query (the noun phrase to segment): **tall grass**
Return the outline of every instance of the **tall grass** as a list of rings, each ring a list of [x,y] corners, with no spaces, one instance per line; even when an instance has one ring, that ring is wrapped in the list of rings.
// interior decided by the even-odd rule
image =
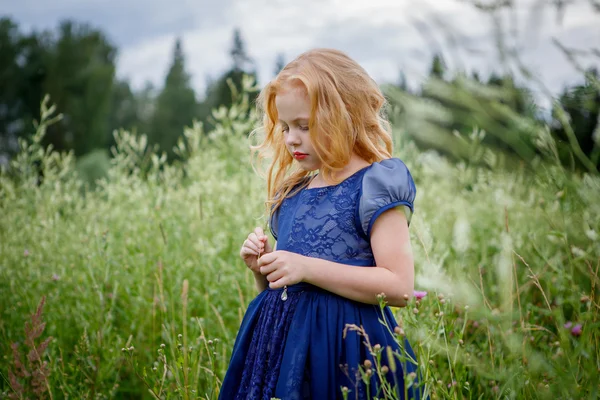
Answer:
[[[42,375],[45,389],[35,393],[48,398],[149,398],[216,399],[228,363],[231,349],[247,303],[256,295],[251,274],[236,254],[249,229],[266,223],[262,215],[265,184],[250,168],[247,135],[257,119],[249,110],[248,97],[241,91],[233,108],[214,111],[216,129],[206,133],[199,124],[187,129],[177,149],[184,162],[168,166],[163,157],[150,150],[144,137],[119,130],[108,176],[87,187],[79,177],[72,154],[60,154],[40,146],[46,127],[53,122],[54,109],[42,103],[43,119],[31,139],[20,143],[21,153],[0,176],[0,397],[21,398],[35,390],[31,377]],[[573,175],[548,158],[533,169],[490,168],[468,160],[453,165],[435,153],[421,151],[397,129],[395,155],[405,160],[417,182],[418,193],[411,231],[418,287],[422,292],[404,309],[396,309],[399,327],[389,327],[400,341],[406,335],[415,348],[426,391],[435,399],[482,398],[597,398],[600,372],[598,277],[600,266],[600,178],[595,174]],[[47,343],[47,348],[27,362],[12,351],[30,343],[24,325],[31,317],[46,321],[37,343]],[[392,365],[362,365],[360,370],[374,376]],[[478,149],[478,130],[466,142]],[[376,355],[388,350],[371,346]],[[44,297],[44,312],[36,308]]]

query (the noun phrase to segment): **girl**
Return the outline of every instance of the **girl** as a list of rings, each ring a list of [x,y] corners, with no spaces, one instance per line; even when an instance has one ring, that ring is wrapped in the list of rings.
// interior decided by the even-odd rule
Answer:
[[[269,151],[273,158],[268,171],[268,205],[271,232],[278,244],[275,252],[261,228],[256,228],[243,243],[240,254],[247,266],[253,271],[260,294],[250,303],[240,328],[219,399],[299,399],[384,398],[420,398],[414,353],[406,340],[401,348],[394,339],[393,329],[400,332],[391,310],[386,306],[383,313],[378,305],[378,295],[383,292],[389,305],[403,307],[413,292],[414,268],[408,229],[416,191],[411,175],[402,160],[391,158],[392,143],[389,127],[381,115],[384,98],[377,85],[359,65],[343,53],[335,50],[319,49],[306,52],[290,63],[261,92],[257,101],[263,112],[264,141],[254,149],[259,151],[259,160]],[[375,360],[367,346],[367,339],[373,350],[381,352],[383,367],[375,371]],[[388,346],[397,355],[391,361]],[[385,376],[388,386],[383,385],[379,375]],[[411,386],[404,379],[410,373]]]

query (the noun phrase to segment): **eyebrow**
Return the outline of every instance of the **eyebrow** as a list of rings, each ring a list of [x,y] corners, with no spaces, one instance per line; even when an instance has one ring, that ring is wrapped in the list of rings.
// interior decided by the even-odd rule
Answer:
[[[290,122],[295,123],[296,123],[300,121],[304,122],[308,122],[309,120],[309,118],[299,117],[300,118],[296,118]],[[287,123],[286,121],[279,119],[279,122],[286,123]]]

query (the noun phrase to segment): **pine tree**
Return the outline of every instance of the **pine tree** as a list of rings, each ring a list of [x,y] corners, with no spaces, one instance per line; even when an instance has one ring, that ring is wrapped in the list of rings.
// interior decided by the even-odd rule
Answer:
[[[274,70],[274,75],[278,75],[280,71],[284,68],[286,64],[285,59],[283,53],[278,53]]]
[[[404,91],[408,91],[408,86],[406,76],[404,72],[402,71],[400,71],[397,86],[398,88]]]
[[[173,55],[173,60],[165,80],[165,84],[157,99],[149,135],[150,142],[159,144],[161,150],[166,152],[170,160],[174,155],[173,149],[185,126],[190,126],[197,114],[197,103],[195,93],[190,84],[190,78],[185,69],[185,59],[180,38],[176,39]]]
[[[230,51],[230,54],[233,60],[233,71],[240,71],[244,70],[246,63],[251,63],[252,61],[248,55],[245,48],[245,44],[242,38],[241,32],[239,28],[235,28],[233,38],[233,45]]]
[[[25,111],[21,99],[19,99],[19,85],[24,78],[23,68],[20,67],[17,61],[21,52],[19,44],[20,36],[17,25],[11,20],[7,18],[0,18],[0,158],[6,151],[7,155],[14,152],[18,149],[16,137],[22,135],[23,130],[20,121]]]
[[[106,147],[110,134],[109,121],[111,110],[112,89],[115,73],[116,48],[108,42],[103,32],[96,30],[85,24],[81,24],[66,20],[59,26],[59,39],[51,46],[46,62],[47,74],[44,81],[44,90],[50,94],[52,101],[57,103],[58,110],[66,116],[58,123],[50,127],[46,138],[59,149],[73,149],[76,155],[80,156],[94,149]]]
[[[598,71],[591,67],[586,73],[585,82],[564,90],[559,99],[561,105],[568,116],[569,124],[583,153],[589,158],[589,162],[584,165],[582,161],[577,158],[578,167],[591,169],[591,165],[595,165],[597,170],[600,170],[600,137],[596,136],[600,130],[600,83]],[[571,163],[571,147],[568,136],[563,125],[557,115],[557,110],[553,110],[553,132],[561,143],[560,153],[566,163]]]
[[[435,54],[433,58],[431,67],[430,68],[430,75],[437,78],[441,79],[445,79],[446,66],[442,56],[439,54]]]
[[[200,108],[203,110],[211,110],[220,106],[224,106],[229,107],[232,103],[232,92],[227,81],[230,80],[233,85],[239,90],[242,84],[242,79],[244,75],[248,75],[253,76],[256,80],[256,72],[253,68],[254,66],[251,57],[247,54],[245,44],[240,30],[236,28],[233,35],[233,41],[232,46],[229,52],[232,58],[232,67],[220,77],[209,85],[205,100]],[[253,101],[258,93],[250,93],[250,100]],[[210,121],[206,121],[208,130],[211,126]]]

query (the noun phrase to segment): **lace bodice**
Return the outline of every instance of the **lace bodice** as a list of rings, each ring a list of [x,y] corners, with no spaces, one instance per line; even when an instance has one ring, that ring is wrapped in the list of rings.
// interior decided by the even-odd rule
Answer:
[[[387,210],[399,206],[405,206],[409,223],[414,209],[413,205],[416,193],[415,184],[406,165],[396,157],[371,164],[372,165],[358,171],[337,185],[315,188],[306,188],[286,199],[270,218],[270,229],[277,241],[277,249],[289,251],[311,257],[315,257],[346,264],[361,266],[376,265],[370,243],[371,228],[377,217]]]

